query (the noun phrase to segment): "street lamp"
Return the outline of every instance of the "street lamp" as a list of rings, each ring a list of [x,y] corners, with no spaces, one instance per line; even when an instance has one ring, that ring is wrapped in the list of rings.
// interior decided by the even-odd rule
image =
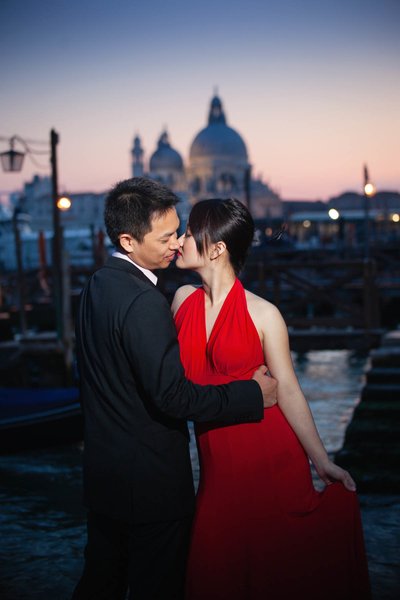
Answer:
[[[331,208],[328,212],[329,218],[338,223],[338,227],[337,234],[338,240],[337,245],[339,250],[343,250],[344,245],[345,241],[344,220],[343,216],[336,208]]]
[[[50,157],[52,189],[53,242],[53,287],[54,301],[56,316],[56,331],[58,340],[63,342],[64,334],[64,326],[62,317],[63,311],[63,287],[62,264],[62,230],[60,224],[60,218],[59,209],[57,205],[59,199],[58,188],[57,157],[57,145],[60,137],[53,128],[50,132]],[[33,155],[38,154],[49,154],[49,151],[43,151],[33,150],[29,144],[33,144],[37,142],[28,142],[17,135],[10,138],[0,138],[9,140],[10,148],[8,151],[0,153],[0,158],[4,172],[19,172],[22,168],[24,158],[25,154]],[[13,149],[16,141],[24,148],[25,152],[18,152]]]
[[[10,150],[2,153],[0,153],[0,157],[3,170],[6,172],[17,172],[21,171],[25,155],[25,153],[16,151],[14,150],[14,146],[15,142],[19,139],[16,135],[9,139],[10,146]]]
[[[369,178],[369,174],[368,170],[367,165],[364,165],[364,257],[367,261],[370,257],[370,227],[369,218],[370,198],[375,195],[376,191],[375,186],[370,182]]]
[[[72,204],[70,199],[67,197],[62,197],[58,199],[57,204],[58,209],[64,212],[69,210],[70,209]]]

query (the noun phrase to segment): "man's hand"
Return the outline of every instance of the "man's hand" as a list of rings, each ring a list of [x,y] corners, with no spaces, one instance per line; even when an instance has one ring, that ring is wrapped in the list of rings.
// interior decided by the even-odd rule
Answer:
[[[266,366],[262,364],[255,372],[252,377],[260,386],[263,396],[264,408],[269,408],[273,406],[277,403],[277,387],[278,383],[276,379],[273,378],[267,374],[268,370]]]

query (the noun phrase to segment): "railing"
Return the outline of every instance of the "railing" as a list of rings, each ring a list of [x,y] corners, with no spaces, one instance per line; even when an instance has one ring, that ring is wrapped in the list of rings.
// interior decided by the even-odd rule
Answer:
[[[395,328],[400,321],[398,307],[400,299],[400,250],[379,253],[366,261],[357,257],[341,259],[336,254],[316,250],[312,252],[297,251],[286,253],[258,249],[251,254],[241,277],[246,288],[277,305],[282,313],[289,328],[293,346],[303,345],[309,347],[371,347],[377,344],[383,330]],[[25,272],[25,285],[24,296],[30,305],[25,305],[28,327],[42,332],[51,322],[51,294],[52,282],[50,270],[44,271],[31,270]],[[0,283],[1,313],[10,312],[12,323],[0,322],[3,341],[18,330],[18,318],[13,300],[17,286],[16,273],[4,274]],[[159,272],[161,287],[170,301],[177,287],[189,282],[199,283],[200,279],[194,274],[171,265],[168,269]],[[72,316],[75,311],[77,295],[95,267],[73,265],[70,269]]]
[[[304,328],[317,326],[341,328],[347,327],[371,329],[380,327],[379,298],[376,265],[374,261],[353,260],[301,261],[268,261],[263,259],[249,263],[243,276],[244,285],[255,293],[271,301],[278,306],[284,315],[288,325]]]

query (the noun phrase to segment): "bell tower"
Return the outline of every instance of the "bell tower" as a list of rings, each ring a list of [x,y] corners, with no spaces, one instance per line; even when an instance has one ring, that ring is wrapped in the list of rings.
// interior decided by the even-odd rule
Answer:
[[[132,157],[132,177],[142,177],[144,173],[143,158],[144,151],[141,146],[141,142],[140,138],[137,134],[134,139],[133,147],[131,151]]]

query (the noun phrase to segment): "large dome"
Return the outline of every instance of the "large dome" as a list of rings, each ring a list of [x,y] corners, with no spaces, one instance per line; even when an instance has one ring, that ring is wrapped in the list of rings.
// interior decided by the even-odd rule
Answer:
[[[240,135],[233,129],[226,125],[226,121],[221,102],[216,95],[211,102],[208,122],[208,126],[199,132],[192,143],[190,150],[190,159],[205,158],[224,157],[238,160],[247,161],[247,152],[245,144]]]
[[[183,162],[179,153],[170,146],[169,140],[167,132],[163,132],[159,139],[157,149],[150,158],[150,171],[155,172],[165,170],[174,170],[183,171]]]

